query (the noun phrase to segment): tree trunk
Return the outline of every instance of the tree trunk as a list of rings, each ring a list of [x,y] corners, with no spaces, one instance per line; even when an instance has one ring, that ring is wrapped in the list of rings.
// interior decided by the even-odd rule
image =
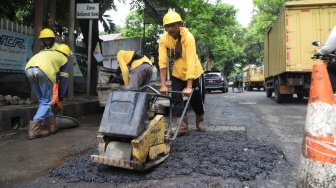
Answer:
[[[56,9],[56,0],[50,0],[49,3],[49,28],[53,31],[54,31],[55,25]]]

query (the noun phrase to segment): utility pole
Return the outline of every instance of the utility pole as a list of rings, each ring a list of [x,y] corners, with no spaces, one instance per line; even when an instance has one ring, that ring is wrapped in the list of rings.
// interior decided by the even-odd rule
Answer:
[[[69,59],[68,59],[70,67],[69,72],[69,77],[68,92],[68,96],[69,100],[73,100],[73,91],[74,79],[73,72],[74,66],[74,62],[75,54],[74,56],[75,50],[74,31],[75,10],[75,0],[70,0],[69,22],[68,43],[69,47],[72,51],[73,52],[72,55],[70,55]]]
[[[40,40],[38,37],[40,32],[42,29],[43,18],[43,14],[44,0],[35,0],[35,10],[34,27],[34,38],[33,53],[34,55],[38,53],[41,49]],[[31,99],[33,103],[37,103],[37,99],[36,95],[32,89],[31,90]]]

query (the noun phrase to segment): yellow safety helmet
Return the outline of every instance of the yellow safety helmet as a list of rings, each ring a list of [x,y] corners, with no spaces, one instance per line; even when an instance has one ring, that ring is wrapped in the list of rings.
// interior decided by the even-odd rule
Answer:
[[[56,51],[58,51],[68,56],[69,58],[70,54],[70,47],[69,49],[68,45],[64,44],[59,44],[56,49]]]
[[[39,38],[55,38],[54,32],[51,30],[47,28],[43,29],[40,33]]]
[[[182,22],[183,24],[183,20],[182,20],[180,15],[174,11],[168,11],[163,18],[163,26],[165,26],[167,24],[178,22]]]

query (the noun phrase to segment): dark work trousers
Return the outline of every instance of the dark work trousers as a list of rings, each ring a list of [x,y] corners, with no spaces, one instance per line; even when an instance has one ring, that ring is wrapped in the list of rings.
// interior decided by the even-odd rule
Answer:
[[[131,70],[130,75],[130,82],[129,84],[135,88],[139,88],[145,85],[148,85],[152,76],[152,67],[151,65],[147,63],[144,63]]]
[[[194,90],[192,96],[190,100],[190,104],[192,108],[196,115],[203,115],[204,113],[204,107],[205,89],[204,78],[203,74],[198,78],[193,80],[193,82],[192,86]],[[181,116],[185,107],[186,101],[183,101],[183,99],[182,94],[178,94],[174,93],[172,94],[173,106],[173,115],[177,117]],[[172,91],[183,91],[183,89],[187,87],[187,81],[184,81],[172,76],[171,80],[172,82]]]
[[[328,64],[327,67],[328,72],[330,80],[331,85],[334,92],[336,91],[336,62],[332,62]]]

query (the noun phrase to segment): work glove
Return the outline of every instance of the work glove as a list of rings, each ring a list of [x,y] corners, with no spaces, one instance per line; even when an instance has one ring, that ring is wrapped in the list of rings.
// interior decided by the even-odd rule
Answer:
[[[63,105],[62,101],[60,101],[56,104],[57,106],[56,107],[56,111],[58,114],[62,113],[63,109]]]

